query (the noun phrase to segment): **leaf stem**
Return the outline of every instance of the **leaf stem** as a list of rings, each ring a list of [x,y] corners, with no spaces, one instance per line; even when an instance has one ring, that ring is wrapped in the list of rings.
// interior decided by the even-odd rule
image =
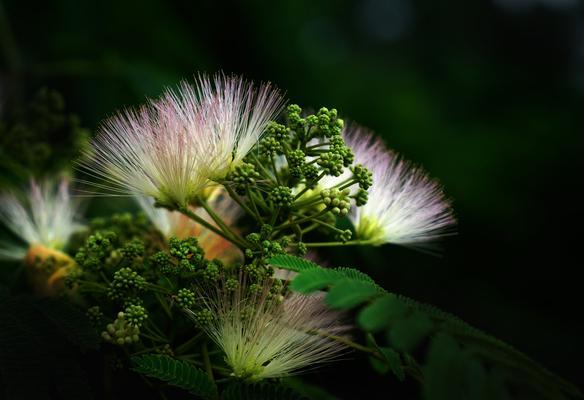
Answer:
[[[206,341],[202,343],[201,348],[201,354],[203,358],[204,365],[207,373],[210,378],[210,379],[214,381],[213,371],[213,367],[211,363],[209,355],[207,346],[207,342]]]

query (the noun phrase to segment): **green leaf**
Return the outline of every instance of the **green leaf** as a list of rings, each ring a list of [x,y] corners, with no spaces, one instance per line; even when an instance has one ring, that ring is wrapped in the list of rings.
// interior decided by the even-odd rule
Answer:
[[[488,393],[488,377],[484,365],[476,359],[471,359],[467,362],[466,369],[466,377],[469,394],[468,398],[475,400],[489,400]]]
[[[185,361],[175,359],[165,355],[144,355],[131,358],[134,365],[133,370],[141,374],[161,380],[166,382],[170,385],[176,386],[186,390],[195,395],[207,399],[212,399],[217,398],[217,388],[215,384],[204,371],[192,365]]]
[[[385,358],[388,364],[390,369],[397,378],[398,380],[403,381],[405,380],[405,373],[402,366],[401,362],[401,358],[398,352],[388,347],[380,347],[381,353]]]
[[[303,293],[308,293],[325,288],[335,283],[340,280],[346,278],[343,274],[331,269],[317,268],[319,269],[311,269],[303,271],[296,276],[290,285],[291,289]]]
[[[366,331],[374,332],[382,330],[386,328],[395,320],[402,317],[407,311],[407,306],[393,294],[386,294],[376,299],[369,305],[364,308],[359,314],[357,320],[360,326]]]
[[[413,349],[432,331],[433,325],[431,320],[425,314],[418,312],[395,322],[389,332],[389,338],[392,344],[398,349],[402,351],[409,352]]]
[[[366,274],[356,269],[352,268],[342,267],[338,267],[333,270],[337,271],[342,274],[346,277],[353,280],[367,282],[373,284],[377,286],[372,278]],[[379,289],[380,291],[384,291],[380,286]]]
[[[301,272],[307,270],[316,268],[320,268],[320,266],[307,259],[289,255],[277,255],[268,260],[269,264],[275,267],[292,271],[297,272]]]
[[[368,282],[353,280],[349,279],[345,279],[337,282],[330,290],[325,299],[327,304],[332,308],[339,309],[350,309],[362,303],[379,294],[379,290],[375,285]]]
[[[307,400],[308,398],[298,393],[291,388],[286,386],[263,383],[247,384],[240,382],[234,382],[227,387],[222,393],[221,398],[223,400]]]
[[[463,398],[465,356],[456,342],[450,336],[443,334],[438,334],[432,341],[429,348],[427,364],[423,367],[425,383],[423,390],[424,400],[457,400]]]
[[[368,344],[372,346],[384,359],[383,361],[375,357],[370,357],[370,361],[374,369],[381,374],[385,374],[390,371],[401,381],[405,380],[405,372],[403,368],[401,358],[398,352],[391,348],[378,346],[373,335],[367,334],[366,336]]]

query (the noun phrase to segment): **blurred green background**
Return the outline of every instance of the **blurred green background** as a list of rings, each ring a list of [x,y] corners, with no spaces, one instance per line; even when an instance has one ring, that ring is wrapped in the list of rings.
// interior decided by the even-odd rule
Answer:
[[[444,184],[447,195],[452,198],[459,221],[458,235],[445,241],[441,258],[391,246],[323,252],[332,264],[355,265],[373,274],[387,288],[438,306],[507,341],[565,377],[581,385],[584,326],[581,308],[580,250],[582,233],[582,107],[584,100],[584,6],[577,0],[416,1],[412,0],[195,2],[191,1],[90,1],[55,0],[42,2],[8,1],[0,2],[0,102],[21,101],[43,85],[63,92],[69,109],[81,116],[84,125],[95,131],[101,120],[119,108],[137,104],[198,71],[234,72],[255,80],[270,80],[285,91],[290,100],[306,107],[335,106],[346,119],[354,120],[382,135],[386,144],[427,169]],[[112,209],[111,202],[90,208],[96,213],[104,213]],[[416,393],[409,385],[395,390]],[[324,371],[322,380],[335,372]],[[349,384],[338,381],[338,390]]]

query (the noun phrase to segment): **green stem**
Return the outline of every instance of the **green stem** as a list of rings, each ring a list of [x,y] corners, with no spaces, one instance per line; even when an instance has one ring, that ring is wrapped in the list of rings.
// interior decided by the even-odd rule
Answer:
[[[376,350],[352,341],[345,337],[334,335],[327,334],[321,331],[319,331],[314,333],[324,337],[338,342],[356,350],[367,354],[383,362],[387,363],[387,359],[381,354]],[[412,368],[406,365],[401,366],[405,372],[420,383],[423,383],[423,378]]]
[[[176,210],[189,218],[203,226],[213,232],[236,245],[241,248],[241,245],[231,237],[230,237],[224,232],[214,226],[193,212],[187,207],[180,207]]]
[[[261,172],[263,172],[264,177],[269,180],[272,180],[273,177],[271,176],[269,172],[263,165],[255,154],[252,155],[252,156],[255,162],[255,166],[259,166]]]
[[[251,214],[256,216],[256,219],[261,225],[262,221],[261,216],[256,204],[254,197],[254,196],[251,195],[251,192],[249,186],[246,186],[246,190],[247,196],[249,200],[255,214]]]
[[[273,155],[269,158],[271,158],[271,165],[274,172],[274,175],[276,179],[277,184],[280,185],[281,185],[281,183],[276,166],[274,157]]]
[[[344,246],[367,245],[372,245],[376,243],[375,241],[371,240],[351,240],[353,241],[341,242],[320,242],[306,243],[304,244],[308,247],[329,247]]]
[[[171,310],[168,304],[167,303],[165,298],[161,296],[161,294],[157,292],[155,295],[156,298],[161,305],[164,311],[170,320],[173,320],[173,318]]]
[[[209,355],[207,346],[207,342],[206,341],[202,343],[201,348],[201,353],[206,371],[211,380],[214,380],[213,371],[213,367],[211,363]]]
[[[254,203],[252,203],[254,210],[253,210],[248,206],[245,203],[235,191],[228,185],[224,185],[225,188],[229,194],[232,199],[240,205],[245,211],[255,219],[258,221],[260,220],[259,212],[257,212],[257,208],[256,208]],[[248,193],[248,197],[249,199],[249,195]],[[245,189],[248,190],[248,188]]]
[[[245,240],[237,235],[231,228],[224,223],[224,222],[214,211],[203,198],[199,198],[198,201],[199,203],[213,220],[220,228],[223,233],[230,238],[230,241],[243,249],[249,247]]]
[[[164,294],[165,295],[169,295],[173,294],[171,291],[161,286],[154,284],[150,283],[146,283],[146,288],[156,293]]]
[[[188,340],[182,344],[178,346],[175,350],[175,353],[179,354],[183,352],[200,339],[203,334],[200,332],[192,337]]]
[[[313,215],[300,218],[301,219],[294,220],[290,222],[282,224],[274,228],[274,230],[281,230],[290,227],[294,225],[298,225],[300,224],[317,218],[329,211],[325,209],[318,213]]]

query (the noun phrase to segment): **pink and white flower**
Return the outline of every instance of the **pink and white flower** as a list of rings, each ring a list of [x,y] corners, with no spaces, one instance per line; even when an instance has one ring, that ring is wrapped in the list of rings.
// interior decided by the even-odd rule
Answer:
[[[365,165],[373,174],[373,184],[369,189],[368,203],[363,206],[354,208],[349,216],[355,227],[358,238],[376,245],[390,243],[417,247],[449,233],[455,222],[450,203],[445,197],[440,185],[428,176],[424,170],[411,164],[392,151],[386,149],[381,140],[362,128],[352,127],[344,133],[347,145],[352,148],[355,156],[355,162]]]
[[[137,193],[155,198],[158,203],[172,207],[183,207],[200,195],[213,179],[222,178],[233,165],[241,161],[255,144],[263,132],[268,122],[276,116],[283,104],[279,91],[268,84],[263,84],[258,87],[238,77],[229,77],[219,74],[212,79],[204,75],[199,76],[194,85],[182,83],[177,90],[169,90],[159,99],[150,101],[136,110],[125,110],[105,122],[86,155],[86,159],[80,162],[81,168],[90,175],[105,178],[106,184],[92,184],[109,194],[133,195]]]

